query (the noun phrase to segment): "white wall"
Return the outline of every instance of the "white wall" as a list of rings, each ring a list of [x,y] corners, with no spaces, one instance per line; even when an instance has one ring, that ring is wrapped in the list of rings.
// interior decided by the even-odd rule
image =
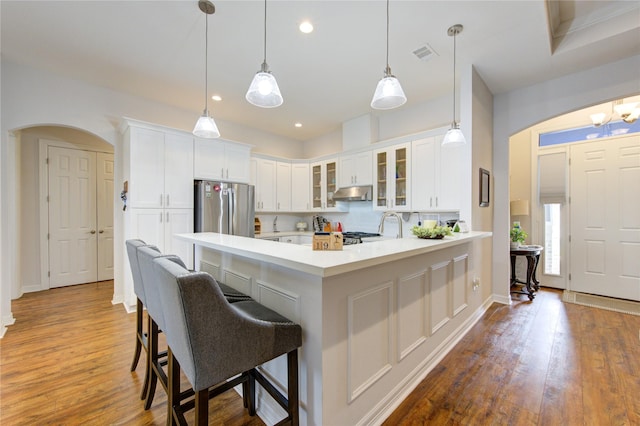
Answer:
[[[493,293],[506,299],[509,297],[509,278],[510,274],[509,253],[509,137],[514,134],[535,124],[553,117],[612,99],[620,98],[640,92],[640,55],[636,56],[527,87],[500,94],[494,97],[494,121],[493,168],[495,203],[494,211],[493,268]]]

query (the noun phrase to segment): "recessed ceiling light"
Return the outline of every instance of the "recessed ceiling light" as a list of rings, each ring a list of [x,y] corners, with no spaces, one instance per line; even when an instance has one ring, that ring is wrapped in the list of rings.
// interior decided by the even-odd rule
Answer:
[[[312,32],[313,30],[314,29],[312,24],[308,21],[303,21],[299,26],[299,30],[304,33],[307,34]]]
[[[293,125],[297,128],[301,128],[302,127],[302,123],[297,122]]]
[[[222,99],[223,98],[219,95],[213,95],[212,98],[212,100],[217,101],[221,101]]]

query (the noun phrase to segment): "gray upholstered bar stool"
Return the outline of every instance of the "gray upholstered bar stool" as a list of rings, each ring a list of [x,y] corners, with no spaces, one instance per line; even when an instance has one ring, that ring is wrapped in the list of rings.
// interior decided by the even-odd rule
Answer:
[[[165,358],[166,352],[159,352],[158,343],[158,333],[165,329],[165,321],[163,309],[160,300],[152,264],[154,259],[160,257],[165,258],[178,265],[186,271],[186,266],[177,255],[164,255],[154,246],[138,246],[137,255],[146,300],[146,306],[148,313],[148,335],[147,370],[148,382],[144,389],[145,409],[149,409],[152,404],[158,380],[166,391],[168,383],[167,376],[163,368],[167,362]],[[225,296],[230,303],[241,301],[252,300],[249,296],[237,291],[229,286],[219,283],[220,288],[224,288]]]
[[[134,290],[137,298],[136,309],[136,336],[134,356],[131,368],[132,373],[136,369],[143,347],[145,351],[145,356],[148,360],[149,355],[148,346],[149,327],[145,332],[143,324],[143,311],[146,306],[146,299],[139,264],[137,250],[139,247],[148,246],[145,242],[139,239],[132,239],[125,242],[133,280]],[[148,373],[148,366],[147,366],[141,394],[141,399],[145,398],[147,393],[150,377]]]
[[[302,343],[301,327],[282,316],[254,301],[243,301],[231,304],[225,298],[213,277],[206,273],[190,272],[167,259],[158,258],[153,261],[166,324],[165,333],[168,345],[168,369],[169,383],[167,420],[171,424],[185,424],[184,412],[195,407],[196,425],[206,425],[208,421],[208,400],[240,383],[244,384],[245,401],[251,415],[255,415],[255,379],[259,382],[287,412],[287,417],[277,424],[299,425],[298,376],[298,349]],[[287,398],[282,394],[255,368],[260,365],[287,353],[288,385]],[[195,393],[195,399],[182,403],[180,388],[180,368],[184,372]]]

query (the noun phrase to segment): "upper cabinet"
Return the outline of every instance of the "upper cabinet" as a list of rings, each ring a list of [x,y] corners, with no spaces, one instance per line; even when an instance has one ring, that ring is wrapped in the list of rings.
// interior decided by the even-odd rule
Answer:
[[[414,210],[427,211],[458,211],[461,206],[462,164],[461,157],[464,152],[464,147],[442,147],[441,143],[444,136],[440,135],[412,141],[412,179],[414,183],[412,191],[412,206]]]
[[[352,186],[368,186],[373,184],[373,173],[372,150],[363,152],[340,156],[339,161],[339,183],[338,187],[341,188]]]
[[[212,180],[221,180],[231,182],[246,183],[250,183],[250,146],[218,139],[207,139],[195,138],[194,149],[195,154],[193,167],[195,179]]]
[[[133,208],[193,208],[193,139],[190,135],[167,132],[141,127],[129,126],[125,132],[124,137],[125,150],[128,163],[125,167],[129,173],[128,193],[128,205]]]
[[[291,163],[282,161],[277,161],[276,168],[276,211],[281,212],[287,212],[291,211],[292,203],[292,192],[291,169]]]
[[[293,162],[291,166],[291,210],[295,212],[301,212],[310,211],[311,208],[310,203],[310,165],[306,162],[297,163]]]
[[[374,210],[383,210],[410,211],[412,207],[411,202],[411,143],[406,143],[373,151],[374,161],[374,186],[373,188]]]
[[[332,159],[313,163],[310,165],[311,171],[312,207],[313,210],[326,211],[335,211],[340,210],[333,196],[337,188],[337,179],[338,175],[337,164],[337,159]]]
[[[277,162],[274,160],[254,157],[250,159],[251,167],[251,178],[250,183],[255,186],[255,208],[256,212],[271,212],[276,211]]]

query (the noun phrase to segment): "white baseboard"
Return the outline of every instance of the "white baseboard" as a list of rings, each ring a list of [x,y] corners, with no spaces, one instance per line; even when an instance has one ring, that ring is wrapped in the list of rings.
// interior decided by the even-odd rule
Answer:
[[[24,285],[21,287],[22,293],[30,293],[42,291],[48,289],[43,288],[39,285]]]

